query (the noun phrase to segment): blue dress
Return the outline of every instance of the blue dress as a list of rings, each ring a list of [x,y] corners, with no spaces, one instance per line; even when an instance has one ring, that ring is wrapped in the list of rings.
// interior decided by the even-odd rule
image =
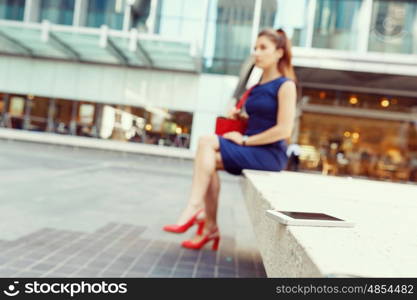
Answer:
[[[286,153],[287,146],[285,140],[280,140],[276,142],[269,144],[253,146],[242,146],[220,136],[218,136],[220,145],[220,151],[224,167],[227,172],[236,175],[240,175],[243,169],[249,169],[271,171],[280,171],[286,167],[288,160]],[[277,94],[280,87],[284,82],[291,79],[285,77],[281,77],[265,83],[256,85],[253,89],[245,104],[246,111],[249,116],[247,129],[244,134],[250,136],[260,133],[276,125],[277,121],[278,103],[277,98]]]

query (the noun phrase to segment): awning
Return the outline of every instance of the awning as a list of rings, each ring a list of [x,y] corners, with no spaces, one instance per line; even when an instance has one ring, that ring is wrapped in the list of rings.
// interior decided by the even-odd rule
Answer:
[[[31,57],[55,58],[83,62],[92,62],[151,68],[197,72],[201,71],[201,65],[196,44],[190,41],[178,39],[169,39],[157,35],[143,34],[134,29],[128,32],[124,31],[112,30],[105,25],[100,28],[90,28],[58,25],[54,25],[46,21],[42,23],[28,23],[5,20],[0,20],[0,53],[16,54]]]

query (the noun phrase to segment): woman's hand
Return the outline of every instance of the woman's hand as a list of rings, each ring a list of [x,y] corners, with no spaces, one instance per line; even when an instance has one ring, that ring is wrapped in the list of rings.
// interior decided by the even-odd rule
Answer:
[[[236,131],[234,131],[226,133],[222,136],[226,139],[230,140],[235,143],[239,145],[242,145],[243,143],[243,137],[241,133]]]
[[[232,107],[230,111],[228,112],[227,117],[233,119],[238,119],[238,115],[240,114],[241,110],[236,108],[237,107]]]

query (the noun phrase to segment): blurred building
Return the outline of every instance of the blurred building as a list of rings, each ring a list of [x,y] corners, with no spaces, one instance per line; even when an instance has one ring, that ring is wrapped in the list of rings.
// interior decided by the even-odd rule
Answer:
[[[292,38],[294,61],[299,82],[298,121],[293,140],[302,146],[301,169],[331,174],[361,176],[405,181],[417,179],[417,5],[416,1],[379,0],[73,0],[0,0],[0,127],[65,134],[195,149],[198,136],[213,131],[216,116],[225,112],[238,85],[242,65],[250,55],[258,31],[265,27],[284,28]]]

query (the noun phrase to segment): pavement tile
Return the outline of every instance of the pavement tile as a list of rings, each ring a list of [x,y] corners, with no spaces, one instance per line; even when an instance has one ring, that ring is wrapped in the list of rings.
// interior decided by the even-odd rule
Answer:
[[[152,269],[153,265],[149,264],[143,264],[137,263],[133,265],[128,269],[128,272],[147,272]]]
[[[19,259],[10,263],[9,266],[18,269],[24,269],[28,268],[33,265],[37,264],[37,260]]]
[[[107,270],[100,274],[100,277],[109,278],[118,277],[116,278],[121,277],[123,277],[121,276],[125,273],[124,272],[123,270]]]
[[[111,261],[107,260],[94,260],[86,264],[86,268],[104,269],[110,265],[111,263]]]
[[[83,268],[72,274],[71,273],[71,277],[82,278],[95,277],[99,277],[100,270],[97,269]]]
[[[31,266],[30,269],[31,270],[44,272],[45,271],[49,271],[56,267],[54,266],[56,265],[47,264],[42,262]]]
[[[129,272],[124,276],[122,277],[131,278],[145,278],[147,274],[147,272]]]
[[[69,276],[75,272],[80,269],[80,267],[76,267],[71,265],[64,265],[60,267],[59,267],[52,271],[53,273],[57,274],[61,274],[67,276]]]
[[[15,275],[19,272],[19,270],[12,268],[7,267],[5,268],[0,268],[0,278],[3,277],[11,277]]]
[[[40,260],[46,257],[51,254],[48,250],[48,252],[41,250],[39,250],[39,251],[27,253],[25,256],[26,258],[36,260]]]
[[[172,274],[172,277],[187,277],[191,278],[193,274],[193,269],[188,269],[176,268]]]
[[[77,255],[70,258],[69,258],[64,262],[67,264],[78,266],[82,266],[86,264],[90,259],[91,261],[91,257],[87,256],[83,256]]]
[[[39,278],[45,273],[39,272],[37,272],[29,270],[25,270],[17,273],[14,277],[19,278]]]

